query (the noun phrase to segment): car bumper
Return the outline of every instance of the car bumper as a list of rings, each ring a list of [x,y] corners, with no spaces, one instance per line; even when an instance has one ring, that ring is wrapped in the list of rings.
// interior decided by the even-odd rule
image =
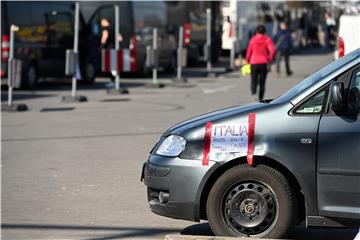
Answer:
[[[204,178],[214,163],[210,161],[208,166],[203,166],[201,160],[188,160],[177,158],[171,158],[154,155],[151,155],[148,161],[144,164],[142,177],[147,188],[150,209],[156,214],[173,218],[195,221],[199,221],[199,202],[201,190],[203,186]]]

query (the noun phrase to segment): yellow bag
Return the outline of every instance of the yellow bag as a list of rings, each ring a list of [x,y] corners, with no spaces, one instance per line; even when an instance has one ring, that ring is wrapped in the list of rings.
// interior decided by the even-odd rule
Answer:
[[[251,71],[251,66],[250,64],[246,64],[241,67],[241,72],[243,76],[245,76],[250,75]]]

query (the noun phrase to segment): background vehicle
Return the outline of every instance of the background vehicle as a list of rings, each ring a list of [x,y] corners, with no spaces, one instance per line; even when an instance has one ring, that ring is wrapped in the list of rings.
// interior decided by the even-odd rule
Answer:
[[[138,60],[137,56],[138,52],[137,40],[135,36],[134,25],[134,18],[132,4],[133,3],[125,1],[119,2],[97,2],[81,2],[80,7],[82,13],[84,17],[85,26],[84,36],[86,40],[84,48],[86,52],[86,56],[84,62],[84,75],[93,80],[95,76],[104,75],[101,68],[101,60],[102,62],[101,53],[102,49],[101,44],[101,40],[102,30],[101,21],[104,17],[110,21],[109,32],[109,48],[115,48],[115,14],[114,5],[118,5],[119,9],[120,23],[119,32],[121,36],[120,48],[129,50],[129,57],[123,60],[127,62],[128,68],[123,72],[135,72],[138,67]]]
[[[355,15],[349,15],[345,14],[341,16],[340,15],[339,24],[338,37],[337,48],[334,54],[336,59],[343,56],[352,51],[360,47],[360,16],[359,14]]]
[[[7,78],[7,66],[9,50],[9,35],[10,25],[15,24],[21,28],[15,35],[15,46],[14,57],[22,60],[22,73],[23,73],[21,85],[23,87],[34,88],[40,78],[65,77],[65,57],[66,49],[73,49],[73,37],[74,3],[70,2],[19,2],[1,1],[2,21],[1,20],[2,39],[2,50],[1,79]],[[83,45],[82,33],[84,25],[81,17],[80,26],[80,46]]]
[[[120,32],[122,39],[120,43],[120,49],[128,49],[130,55],[124,59],[129,67],[122,71],[144,75],[150,70],[145,67],[146,47],[152,45],[153,28],[158,28],[159,67],[164,70],[173,71],[176,67],[176,52],[179,26],[184,25],[190,32],[184,40],[184,47],[189,48],[188,57],[191,64],[199,61],[203,54],[203,47],[206,41],[206,8],[212,8],[212,57],[213,61],[217,60],[220,47],[221,22],[220,21],[219,2],[174,2],[158,1],[154,2],[138,1],[124,1],[112,2],[108,1],[96,2],[89,1],[80,3],[80,30],[79,37],[80,67],[82,80],[89,83],[93,82],[96,76],[103,75],[101,68],[101,51],[100,40],[102,32],[101,19],[106,18],[110,20],[110,30],[112,36],[110,47],[114,47],[115,43],[114,36],[115,27],[114,5],[119,6],[120,16]],[[23,60],[23,68],[22,87],[34,88],[40,78],[64,78],[66,49],[73,49],[73,36],[74,2],[2,2],[2,57],[1,76],[4,80],[7,76],[7,64],[9,49],[9,29],[11,24],[19,25],[20,31],[15,34],[15,57]]]
[[[153,29],[157,27],[158,37],[159,67],[170,72],[176,70],[176,50],[177,46],[176,35],[176,29],[169,23],[170,19],[168,15],[167,16],[168,3],[164,1],[149,2],[143,1],[134,1],[133,6],[135,29],[137,39],[139,71],[143,76],[151,69],[146,69],[145,63],[146,55],[146,46],[152,46],[153,42]]]
[[[98,75],[104,74],[101,71],[101,50],[100,41],[102,29],[100,22],[102,18],[107,18],[111,21],[110,30],[112,39],[111,39],[110,49],[115,47],[114,35],[115,30],[114,26],[115,24],[114,5],[119,6],[120,16],[120,27],[119,31],[122,39],[120,43],[120,49],[130,49],[130,56],[131,68],[124,72],[138,73],[136,75],[146,75],[149,71],[146,66],[146,47],[153,45],[153,28],[158,28],[158,39],[159,67],[163,69],[173,71],[176,66],[176,50],[177,44],[173,30],[168,28],[168,22],[166,12],[166,2],[136,2],[125,1],[121,2],[86,2],[82,4],[82,9],[86,23],[86,35],[89,52],[86,63],[88,69],[95,69],[95,74]]]
[[[189,28],[190,32],[188,40],[184,39],[184,47],[188,48],[188,60],[190,64],[195,64],[203,58],[204,54],[203,48],[206,42],[206,9],[210,7],[212,16],[211,19],[211,44],[212,48],[211,50],[212,62],[217,62],[221,48],[222,21],[221,12],[221,3],[213,1],[198,1],[200,2],[192,1],[170,1],[166,2],[167,6],[167,14],[171,28],[175,28],[177,35],[179,26],[184,25],[184,29]]]
[[[294,224],[306,220],[306,226],[327,227],[358,227],[360,216],[360,202],[355,200],[360,198],[360,169],[359,165],[360,147],[360,47],[344,57],[328,65],[299,83],[283,95],[273,100],[230,108],[207,114],[178,124],[167,130],[153,149],[147,162],[144,164],[142,178],[147,187],[149,204],[152,211],[160,215],[195,221],[202,219],[208,220],[214,234],[222,236],[239,236],[273,238],[280,238],[286,235]]]
[[[212,26],[212,39],[213,61],[217,61],[220,45],[221,23],[219,19],[220,13],[220,2],[197,2],[175,1],[177,2],[161,1],[150,2],[142,1],[126,1],[122,2],[82,2],[81,9],[86,25],[86,42],[89,55],[85,61],[85,69],[95,69],[95,75],[101,74],[100,36],[101,32],[100,19],[106,17],[112,22],[111,30],[114,30],[114,12],[113,7],[116,3],[119,7],[120,13],[120,33],[123,39],[120,48],[129,48],[131,52],[131,61],[133,64],[132,73],[136,71],[137,75],[146,75],[149,71],[145,65],[146,55],[146,46],[152,46],[153,36],[153,28],[157,27],[158,33],[159,66],[162,70],[173,71],[176,69],[176,49],[178,45],[178,34],[179,26],[186,25],[192,31],[189,35],[188,41],[184,41],[184,47],[188,47],[188,58],[192,64],[198,62],[203,55],[203,47],[206,41],[206,8],[211,8],[213,17]]]

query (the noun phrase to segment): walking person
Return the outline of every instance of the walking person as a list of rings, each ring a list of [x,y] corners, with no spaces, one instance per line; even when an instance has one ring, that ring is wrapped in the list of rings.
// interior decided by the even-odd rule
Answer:
[[[106,18],[102,18],[100,22],[101,28],[100,45],[102,49],[111,49],[115,48],[115,37],[114,29],[111,25],[110,19]],[[113,88],[115,85],[114,81],[115,77],[113,73],[111,73],[110,78],[110,82],[106,84],[107,89],[108,88]],[[120,32],[119,34],[116,38],[116,42],[117,41],[121,43],[124,40]]]
[[[334,19],[331,15],[330,13],[326,12],[324,15],[324,19],[326,26],[325,33],[325,44],[327,48],[332,47],[335,45],[335,39],[336,33],[335,29],[336,23]]]
[[[274,40],[274,41],[276,45],[276,70],[278,74],[280,74],[280,70],[281,60],[283,56],[285,60],[286,75],[288,76],[292,75],[292,71],[290,69],[290,53],[292,45],[292,39],[290,31],[289,31],[286,23],[281,21],[280,26],[280,31],[275,35]]]
[[[249,64],[251,64],[251,92],[253,96],[254,100],[256,100],[257,87],[259,86],[258,100],[263,100],[265,89],[266,79],[269,68],[274,56],[275,52],[275,47],[270,37],[265,34],[266,30],[263,25],[259,25],[256,29],[256,33],[251,39],[248,46],[246,55],[246,59]]]
[[[100,22],[101,28],[101,33],[100,42],[101,48],[105,49],[114,47],[114,30],[112,29],[110,20],[107,18],[102,18]]]
[[[107,18],[102,18],[100,21],[101,30],[100,43],[100,47],[103,49],[109,49],[114,48],[114,31],[112,27],[111,28],[111,23],[109,19]],[[110,80],[105,86],[108,88],[113,88],[115,85],[114,81],[115,77],[111,72],[110,76]]]

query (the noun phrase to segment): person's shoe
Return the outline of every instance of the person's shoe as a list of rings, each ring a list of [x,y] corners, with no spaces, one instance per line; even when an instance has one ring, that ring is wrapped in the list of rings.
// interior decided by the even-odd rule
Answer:
[[[294,73],[291,71],[287,73],[287,76],[290,76]]]

